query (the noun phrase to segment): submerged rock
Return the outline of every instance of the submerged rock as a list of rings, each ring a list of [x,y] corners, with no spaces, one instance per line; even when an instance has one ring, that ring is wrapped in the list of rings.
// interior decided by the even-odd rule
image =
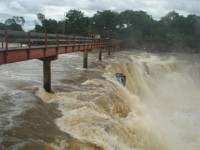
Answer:
[[[115,75],[117,80],[119,81],[117,82],[120,82],[124,87],[126,84],[126,76],[124,74],[120,73],[116,73]]]

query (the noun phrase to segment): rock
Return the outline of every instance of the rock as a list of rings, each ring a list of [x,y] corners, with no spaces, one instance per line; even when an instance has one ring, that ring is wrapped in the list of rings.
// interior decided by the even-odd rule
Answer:
[[[117,80],[119,81],[117,82],[120,82],[124,87],[126,84],[126,76],[124,74],[120,73],[116,73],[115,75]]]

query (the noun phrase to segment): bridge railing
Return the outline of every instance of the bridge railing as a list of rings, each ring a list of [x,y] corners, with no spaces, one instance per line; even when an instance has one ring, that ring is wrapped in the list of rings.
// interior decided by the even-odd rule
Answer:
[[[90,37],[76,36],[70,35],[56,34],[42,33],[30,32],[16,31],[0,30],[0,40],[1,44],[0,49],[8,50],[9,49],[15,47],[25,47],[32,48],[40,46],[41,47],[54,47],[72,45],[77,45],[100,44],[113,44],[121,42],[119,40],[109,39],[105,39]]]

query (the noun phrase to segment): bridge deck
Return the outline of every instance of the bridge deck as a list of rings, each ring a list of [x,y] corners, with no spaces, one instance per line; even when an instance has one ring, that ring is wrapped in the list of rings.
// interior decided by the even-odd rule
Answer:
[[[0,65],[2,64],[11,63],[15,62],[28,60],[33,59],[39,59],[47,57],[56,56],[60,54],[62,54],[74,52],[87,50],[97,48],[104,48],[120,44],[120,40],[110,39],[96,39],[92,37],[73,36],[69,35],[52,34],[42,33],[26,32],[14,31],[0,30],[0,40],[1,44],[0,51]],[[19,46],[14,46],[17,45]]]

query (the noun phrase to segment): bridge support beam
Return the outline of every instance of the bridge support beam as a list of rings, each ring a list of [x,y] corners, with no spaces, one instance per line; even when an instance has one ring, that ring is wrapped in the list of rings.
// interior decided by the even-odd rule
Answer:
[[[83,55],[83,68],[87,68],[88,66],[88,50],[86,50],[88,49],[84,50]]]
[[[99,61],[103,60],[102,59],[102,49],[100,47],[99,52]]]
[[[51,61],[56,60],[57,58],[57,56],[51,56],[53,57],[48,57],[40,59],[42,62],[43,60],[43,87],[47,92],[51,92]]]

